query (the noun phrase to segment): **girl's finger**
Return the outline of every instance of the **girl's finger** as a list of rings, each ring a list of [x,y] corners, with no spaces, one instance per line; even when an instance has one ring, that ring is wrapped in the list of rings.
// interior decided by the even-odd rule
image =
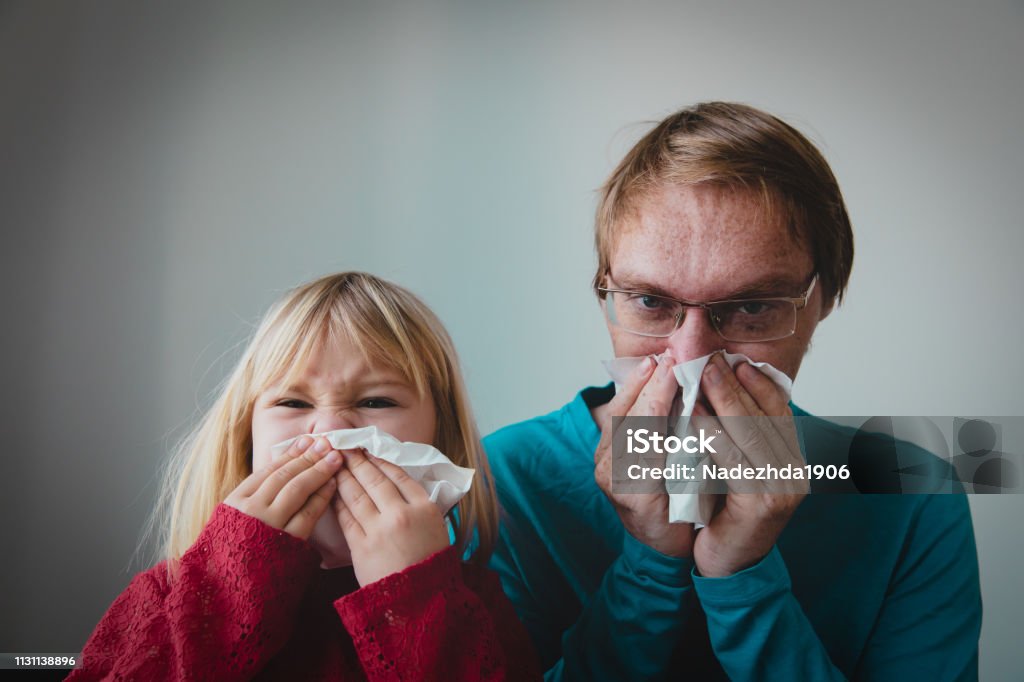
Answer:
[[[413,503],[429,500],[429,497],[423,487],[408,475],[404,469],[392,463],[374,456],[370,456],[369,461],[379,469],[396,487],[406,502]]]
[[[252,496],[253,499],[267,506],[271,506],[281,490],[296,476],[314,465],[323,458],[331,449],[330,443],[324,438],[317,438],[310,447],[296,456],[288,458],[286,463],[269,474]]]
[[[390,506],[405,503],[403,495],[389,477],[384,474],[379,467],[374,464],[362,450],[355,450],[346,456],[345,467],[351,473],[370,497],[378,510],[382,510]]]
[[[307,502],[328,479],[332,479],[342,465],[342,458],[340,453],[332,449],[327,455],[318,461],[312,466],[297,474],[281,488],[270,507],[273,513],[286,522],[304,506]]]
[[[373,521],[381,513],[363,487],[350,471],[347,460],[337,475],[338,489],[341,500],[361,526],[365,527]]]
[[[254,494],[268,477],[275,471],[286,465],[295,457],[304,453],[314,441],[308,436],[303,436],[295,441],[286,451],[266,465],[255,471],[240,484],[236,491],[244,497],[248,497]]]
[[[333,505],[339,524],[347,541],[351,544],[353,540],[357,540],[365,537],[365,531],[361,525],[344,502],[340,497],[335,497]]]
[[[328,508],[334,495],[336,483],[334,477],[330,476],[313,494],[309,496],[305,503],[282,529],[287,532],[302,539],[308,539],[317,522]]]

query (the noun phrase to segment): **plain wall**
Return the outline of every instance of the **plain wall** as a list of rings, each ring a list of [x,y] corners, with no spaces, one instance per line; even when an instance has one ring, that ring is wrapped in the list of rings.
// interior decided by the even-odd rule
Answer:
[[[739,100],[781,115],[819,143],[842,185],[855,227],[857,255],[847,303],[821,325],[796,383],[795,402],[817,414],[1024,415],[1020,260],[1024,239],[1018,206],[1024,167],[1024,6],[1020,1],[843,3],[790,0],[778,3],[616,2],[482,3],[478,2],[272,3],[7,2],[0,5],[0,220],[3,227],[4,329],[3,454],[0,651],[78,651],[106,608],[141,566],[131,561],[154,494],[157,468],[226,372],[249,328],[284,289],[323,273],[360,268],[391,278],[419,293],[443,318],[458,345],[483,432],[557,408],[585,384],[602,383],[610,346],[589,283],[595,262],[591,234],[596,187],[649,123],[682,106],[707,99]],[[1024,496],[972,497],[985,604],[981,650],[983,679],[1007,679],[1021,670]]]

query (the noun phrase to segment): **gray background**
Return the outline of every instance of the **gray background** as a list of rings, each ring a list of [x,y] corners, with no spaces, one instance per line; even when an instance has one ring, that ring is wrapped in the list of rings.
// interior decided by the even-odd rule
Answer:
[[[1024,414],[1019,260],[1024,242],[1019,206],[1024,146],[1020,128],[1024,106],[1024,5],[1018,1],[787,2],[399,3],[7,2],[0,4],[0,219],[3,227],[4,357],[0,651],[76,650],[139,565],[130,561],[153,496],[155,470],[226,371],[249,327],[281,290],[315,276],[340,269],[365,269],[393,279],[421,294],[446,322],[459,348],[483,431],[547,411],[567,401],[582,385],[606,381],[598,361],[611,353],[588,283],[594,264],[590,234],[596,187],[648,122],[688,103],[714,98],[741,100],[782,115],[818,141],[843,185],[856,230],[857,256],[848,303],[821,326],[795,388],[795,401],[816,414]],[[985,601],[981,672],[987,680],[1020,673],[1024,561],[1021,525],[1024,495],[972,499]]]

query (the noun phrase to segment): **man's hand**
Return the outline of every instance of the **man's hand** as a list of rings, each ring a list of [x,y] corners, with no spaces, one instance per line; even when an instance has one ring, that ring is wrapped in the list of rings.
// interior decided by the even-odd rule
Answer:
[[[647,357],[633,372],[622,389],[609,404],[601,425],[602,436],[595,453],[595,478],[598,485],[613,504],[627,531],[636,539],[665,555],[683,557],[689,556],[693,553],[694,529],[692,524],[670,524],[668,520],[669,496],[664,492],[653,494],[616,494],[611,490],[612,466],[613,416],[634,416],[665,417],[666,424],[679,387],[672,370],[674,359],[666,352],[657,368],[653,358]]]
[[[739,363],[733,371],[720,353],[716,353],[705,369],[702,379],[702,391],[715,416],[699,403],[693,411],[695,422],[705,429],[711,427],[722,430],[716,441],[715,465],[729,467],[739,464],[746,467],[772,465],[779,467],[804,465],[788,403],[782,391],[763,373],[746,363]],[[693,550],[695,563],[701,575],[708,577],[728,576],[756,564],[769,552],[808,490],[807,480],[787,481],[765,481],[757,491],[751,493],[753,481],[732,482],[723,507],[697,535]]]

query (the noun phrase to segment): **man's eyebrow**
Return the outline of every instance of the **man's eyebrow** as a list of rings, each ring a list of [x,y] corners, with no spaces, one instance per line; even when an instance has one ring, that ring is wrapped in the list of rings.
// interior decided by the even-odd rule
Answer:
[[[775,297],[798,296],[804,292],[800,288],[805,286],[804,282],[782,275],[763,279],[743,285],[726,296],[717,300],[730,300],[739,298],[762,297]]]
[[[659,286],[642,279],[632,277],[628,275],[622,278],[613,278],[614,286],[610,287],[624,290],[647,293],[662,296],[669,298],[676,298],[671,292]]]
[[[707,300],[721,301],[757,297],[780,297],[797,296],[803,293],[800,289],[805,283],[789,276],[780,274],[769,276],[744,284],[720,296]],[[642,279],[627,275],[622,278],[614,278],[615,287],[630,291],[642,292],[679,300],[693,300],[691,299],[682,299],[662,287]]]

